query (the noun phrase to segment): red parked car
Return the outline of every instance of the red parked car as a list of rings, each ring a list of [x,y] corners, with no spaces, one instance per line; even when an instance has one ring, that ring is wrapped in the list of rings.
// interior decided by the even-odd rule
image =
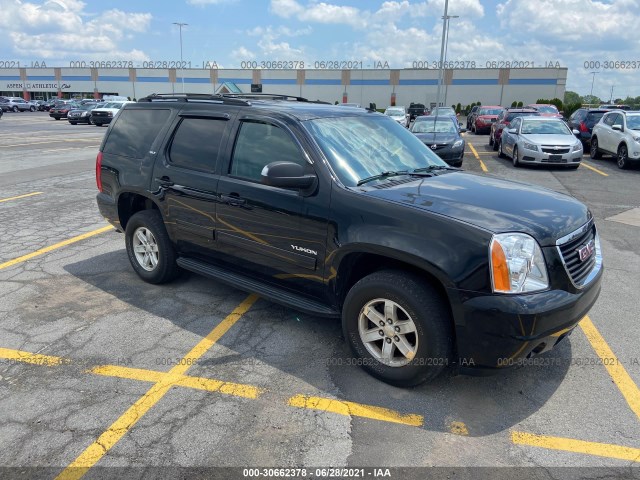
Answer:
[[[497,120],[491,126],[489,141],[489,146],[492,146],[494,151],[497,151],[503,129],[508,127],[514,118],[522,116],[540,116],[539,112],[533,109],[527,108],[507,108],[500,113]]]
[[[60,120],[62,118],[67,118],[68,112],[73,109],[78,108],[79,104],[71,102],[62,103],[56,104],[50,108],[49,112],[49,116],[56,120]]]
[[[477,115],[471,127],[474,134],[489,133],[491,129],[492,124],[497,121],[498,116],[504,109],[500,106],[481,106],[477,113]]]
[[[563,118],[562,112],[559,112],[556,106],[551,104],[531,104],[526,106],[526,108],[531,108],[538,111],[541,116],[556,118]]]

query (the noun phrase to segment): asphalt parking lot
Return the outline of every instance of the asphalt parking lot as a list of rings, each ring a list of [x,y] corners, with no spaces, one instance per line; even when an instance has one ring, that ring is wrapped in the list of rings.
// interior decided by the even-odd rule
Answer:
[[[517,478],[530,471],[538,478],[571,478],[570,471],[556,469],[581,466],[579,478],[640,478],[640,440],[640,335],[638,297],[640,272],[640,169],[619,170],[612,159],[590,160],[587,156],[575,172],[556,168],[517,168],[488,148],[488,136],[468,134],[464,170],[537,184],[571,194],[590,206],[599,228],[604,254],[605,272],[601,297],[577,330],[555,350],[491,377],[447,376],[415,389],[399,389],[377,381],[352,363],[337,321],[312,317],[189,273],[170,285],[154,286],[142,282],[129,265],[122,236],[111,229],[99,215],[95,201],[95,155],[106,128],[55,121],[45,113],[5,114],[0,121],[0,320],[0,472],[27,478],[96,478],[109,467],[127,467],[144,477],[146,467],[207,467],[308,468],[307,477],[323,476],[314,467],[380,468],[405,467],[503,467],[486,471],[487,478]],[[391,478],[426,478],[421,472],[391,470]],[[480,478],[478,471],[448,471],[457,478]],[[516,473],[505,467],[539,467]]]

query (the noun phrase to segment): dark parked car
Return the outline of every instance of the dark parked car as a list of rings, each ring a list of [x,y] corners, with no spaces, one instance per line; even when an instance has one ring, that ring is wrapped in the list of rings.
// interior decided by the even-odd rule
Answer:
[[[589,108],[578,108],[570,117],[567,123],[572,130],[579,130],[579,135],[578,137],[581,141],[585,151],[589,151],[593,126],[598,123],[604,114],[610,110],[602,108],[595,109]]]
[[[73,109],[79,107],[79,105],[74,103],[68,102],[70,103],[58,103],[51,107],[48,115],[56,120],[60,120],[62,118],[67,118],[68,113]]]
[[[433,116],[426,116],[418,117],[412,125],[410,130],[427,146],[443,160],[449,164],[456,167],[460,167],[463,161],[465,146],[465,142],[460,134],[461,130],[457,121],[448,116],[437,117]],[[463,133],[467,129],[462,129]]]
[[[407,112],[409,115],[409,122],[414,121],[418,117],[424,115],[428,115],[429,111],[424,104],[419,103],[415,103],[411,102]]]
[[[368,110],[317,104],[297,97],[273,96],[261,100],[235,95],[170,94],[151,96],[125,105],[109,126],[96,159],[97,202],[102,216],[124,234],[125,251],[134,270],[146,282],[157,284],[173,280],[184,268],[313,315],[342,318],[343,332],[357,363],[378,378],[398,386],[415,385],[438,376],[447,365],[462,371],[494,371],[550,349],[567,337],[599,296],[603,269],[600,245],[593,215],[583,203],[567,195],[535,186],[469,173],[450,167],[412,133],[390,118]]]
[[[489,146],[492,146],[494,151],[497,152],[503,128],[508,128],[511,121],[515,118],[525,116],[537,116],[541,115],[537,111],[532,109],[509,108],[502,111],[498,116],[496,122],[492,123],[489,138]]]
[[[480,108],[480,106],[476,105],[474,105],[467,116],[466,120],[467,126],[466,125],[467,130],[471,130],[471,127],[475,121],[475,117],[477,116],[477,113]]]
[[[75,125],[78,123],[82,123],[93,124],[91,117],[91,112],[97,107],[97,103],[88,103],[75,107],[67,113],[67,119],[71,125]]]

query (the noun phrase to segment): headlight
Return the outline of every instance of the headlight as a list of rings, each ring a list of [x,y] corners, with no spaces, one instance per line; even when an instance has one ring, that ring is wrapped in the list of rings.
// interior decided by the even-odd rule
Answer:
[[[82,112],[81,115],[83,117],[87,116],[89,113],[90,112],[84,111],[86,112]]]
[[[494,292],[507,293],[515,293],[539,291],[549,287],[547,271],[542,252],[538,244],[531,236],[521,233],[507,233],[493,236],[490,247],[490,256],[492,275],[492,286]]]
[[[534,151],[538,151],[538,146],[534,144],[526,142],[523,142],[523,148]]]
[[[580,143],[578,143],[573,146],[572,152],[576,152],[582,150],[582,144]]]
[[[635,137],[634,135],[633,140],[636,142],[640,143],[640,137],[636,136]]]
[[[461,147],[463,144],[463,140],[461,139],[455,141],[452,147],[455,148]]]

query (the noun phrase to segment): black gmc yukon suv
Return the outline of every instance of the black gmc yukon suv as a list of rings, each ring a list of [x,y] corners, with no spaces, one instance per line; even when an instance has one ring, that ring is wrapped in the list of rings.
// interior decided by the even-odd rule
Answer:
[[[368,110],[330,106],[295,97],[175,94],[151,96],[125,106],[111,124],[100,147],[96,168],[100,213],[125,236],[126,249],[133,268],[143,280],[153,283],[169,282],[183,268],[258,294],[271,300],[314,315],[341,318],[344,334],[360,365],[375,376],[393,385],[411,386],[435,377],[449,364],[466,373],[492,371],[550,349],[570,333],[599,297],[603,261],[597,231],[589,208],[572,197],[538,187],[465,172],[448,166],[416,137],[389,117]]]

